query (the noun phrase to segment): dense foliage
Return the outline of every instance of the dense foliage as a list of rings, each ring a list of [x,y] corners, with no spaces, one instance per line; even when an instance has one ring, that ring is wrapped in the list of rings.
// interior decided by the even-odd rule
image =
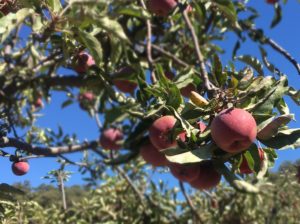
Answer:
[[[271,38],[265,35],[264,30],[256,26],[256,19],[260,16],[256,9],[248,5],[248,1],[214,0],[141,0],[137,1],[119,0],[81,0],[71,1],[49,0],[2,0],[0,6],[0,106],[1,114],[0,139],[1,155],[11,160],[13,174],[24,175],[29,171],[30,159],[44,157],[57,157],[60,168],[50,172],[46,178],[56,181],[62,195],[63,207],[66,212],[62,213],[55,204],[45,210],[42,203],[28,202],[15,208],[10,194],[22,193],[16,188],[2,183],[0,195],[12,210],[19,209],[16,219],[36,214],[48,224],[50,218],[53,223],[81,223],[110,222],[133,223],[164,223],[173,222],[184,223],[193,218],[199,222],[215,219],[222,224],[238,214],[242,214],[235,223],[249,223],[266,221],[271,224],[274,217],[279,223],[286,217],[277,211],[278,198],[276,194],[282,186],[270,186],[265,179],[277,156],[276,150],[295,149],[300,145],[300,128],[291,129],[288,124],[295,118],[287,102],[289,97],[297,107],[300,103],[300,93],[289,81],[290,74],[284,74],[269,59],[268,54],[276,52],[300,73],[300,66],[294,57]],[[54,90],[67,95],[67,100],[61,105],[62,109],[76,102],[97,124],[100,134],[97,140],[80,142],[85,136],[78,137],[73,133],[65,133],[64,127],[59,127],[57,132],[47,127],[38,127],[39,112],[50,103]],[[77,165],[81,174],[88,174],[87,183],[98,190],[68,209],[64,183],[70,175],[65,169],[67,164]],[[155,167],[160,166],[178,179],[180,188],[184,193],[183,182],[188,182],[193,188],[204,190],[191,195],[193,203],[185,193],[188,203],[176,200],[177,191],[167,186],[155,186],[144,169],[145,163],[141,158]],[[225,48],[232,51],[232,60],[227,64],[223,64],[222,55],[225,49],[218,45],[218,41],[225,41],[229,34],[236,36],[236,44]],[[284,1],[267,1],[274,10],[274,18],[269,24],[274,29],[282,19],[281,8],[288,2]],[[261,55],[240,55],[239,50],[247,40],[256,43]],[[271,221],[267,215],[271,212],[261,200],[267,187],[274,190]],[[82,152],[82,157],[76,161],[68,159],[68,153]],[[212,194],[220,203],[215,212],[208,204],[212,203]],[[294,189],[293,182],[284,181],[284,185]],[[194,206],[204,209],[198,214]],[[107,175],[114,171],[119,176]],[[143,194],[146,189],[150,190],[148,195]],[[128,184],[133,192],[128,193]],[[247,174],[252,174],[253,178],[249,179]],[[206,192],[215,187],[216,191]],[[98,188],[98,182],[104,183]]]
[[[18,201],[2,204],[3,213],[0,220],[4,223],[30,223],[34,224],[63,223],[142,223],[190,223],[228,223],[244,224],[261,223],[296,223],[300,218],[299,214],[300,198],[299,192],[300,186],[296,177],[298,160],[295,164],[283,163],[278,172],[270,174],[267,180],[273,184],[265,183],[263,192],[259,194],[246,194],[237,192],[227,185],[219,185],[214,192],[202,191],[204,192],[187,190],[193,203],[193,211],[189,206],[182,193],[177,187],[173,188],[168,187],[162,181],[159,187],[152,183],[146,184],[144,180],[150,177],[143,173],[135,173],[134,176],[140,176],[133,182],[143,191],[146,198],[141,202],[124,178],[116,176],[109,177],[106,182],[93,190],[77,186],[66,188],[66,193],[68,201],[68,209],[63,209],[59,190],[51,185],[42,185],[34,189],[27,183],[14,185],[26,192],[26,196],[18,197]],[[248,180],[253,181],[253,177]]]

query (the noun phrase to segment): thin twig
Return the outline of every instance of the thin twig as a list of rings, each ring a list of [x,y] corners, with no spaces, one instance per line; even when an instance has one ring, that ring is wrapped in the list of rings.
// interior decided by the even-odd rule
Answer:
[[[147,28],[147,33],[146,42],[147,48],[146,46],[147,52],[147,59],[149,67],[149,69],[151,72],[151,77],[154,84],[157,81],[155,73],[153,71],[153,66],[152,49],[152,41],[151,43],[152,35],[152,25],[150,19],[148,19],[146,20]],[[147,9],[145,4],[144,0],[140,0],[140,2],[142,6],[145,10]]]
[[[205,87],[207,91],[215,90],[217,89],[210,81],[208,77],[208,74],[206,69],[205,64],[204,58],[202,54],[197,36],[194,28],[188,16],[187,10],[185,10],[185,7],[181,5],[180,4],[182,14],[185,21],[192,36],[193,41],[196,53],[200,66],[200,78],[203,80],[204,84]]]
[[[187,202],[187,203],[191,210],[194,215],[198,221],[198,223],[204,223],[204,222],[194,206],[192,202],[192,201],[189,196],[186,192],[184,185],[182,181],[179,181],[179,183],[181,191],[183,194]]]

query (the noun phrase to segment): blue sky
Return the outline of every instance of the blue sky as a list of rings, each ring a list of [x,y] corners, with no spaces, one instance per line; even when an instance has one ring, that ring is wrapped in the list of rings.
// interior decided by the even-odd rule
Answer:
[[[76,103],[62,110],[60,108],[62,102],[67,99],[66,95],[63,93],[54,92],[51,103],[47,105],[41,112],[43,115],[38,122],[39,127],[49,127],[57,130],[58,125],[63,126],[65,133],[76,133],[80,140],[92,140],[99,138],[99,133],[95,122],[89,117],[87,113],[83,112]],[[266,35],[272,38],[281,45],[297,59],[300,61],[300,32],[299,28],[300,14],[300,4],[295,0],[290,0],[287,5],[283,5],[283,19],[279,25],[273,29],[265,29]],[[6,158],[1,158],[1,168],[6,170],[0,177],[0,183],[4,182],[9,184],[26,180],[30,180],[34,187],[42,183],[50,183],[46,180],[42,180],[41,177],[46,175],[46,173],[52,169],[59,168],[59,164],[57,164],[53,158],[35,159],[30,160],[30,169],[29,173],[22,177],[18,177],[12,174],[10,166],[11,162]],[[290,83],[294,88],[299,89],[300,85],[298,73],[290,63],[279,54],[268,47],[265,48],[269,51],[269,60],[289,76]],[[264,0],[252,0],[249,4],[257,8],[262,16],[257,21],[257,28],[264,28],[269,27],[274,13],[272,5],[266,4]],[[287,150],[278,152],[279,159],[276,162],[274,169],[278,168],[281,162],[287,160],[293,161],[300,158],[300,153],[296,150]],[[231,50],[236,41],[236,37],[230,35],[227,41],[218,43],[229,51],[220,57],[225,65],[231,59]],[[260,58],[257,45],[247,41],[239,51],[237,55],[244,54],[256,55]],[[85,183],[81,180],[82,176],[77,172],[77,168],[69,165],[68,169],[74,172],[67,185],[80,184]],[[290,106],[291,112],[295,114],[296,121],[300,119],[300,111],[293,102],[287,99]],[[67,157],[75,160],[81,157],[77,154],[72,154]],[[292,122],[290,127],[300,127],[299,122]],[[168,181],[174,181],[174,178]]]

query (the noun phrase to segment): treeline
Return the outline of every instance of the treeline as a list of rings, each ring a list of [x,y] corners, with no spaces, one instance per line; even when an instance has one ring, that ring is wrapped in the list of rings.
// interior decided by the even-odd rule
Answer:
[[[136,170],[136,173],[130,173],[127,177],[131,179],[131,184],[123,176],[108,176],[103,184],[94,189],[83,186],[73,186],[65,188],[68,209],[63,209],[62,204],[61,193],[56,186],[43,184],[37,187],[32,187],[28,181],[13,185],[26,193],[22,196],[16,196],[16,201],[9,203],[1,203],[2,207],[1,219],[2,223],[27,223],[34,224],[65,223],[69,224],[110,223],[203,223],[255,224],[266,223],[272,224],[281,223],[299,223],[300,217],[299,211],[300,207],[300,186],[297,174],[300,160],[294,163],[288,162],[283,163],[276,173],[270,173],[267,179],[259,182],[261,192],[257,194],[247,194],[236,191],[226,184],[222,184],[212,191],[196,191],[184,185],[182,189],[180,185],[171,188],[163,181],[157,185],[148,180],[147,172]],[[249,175],[249,181],[255,183],[256,179]]]

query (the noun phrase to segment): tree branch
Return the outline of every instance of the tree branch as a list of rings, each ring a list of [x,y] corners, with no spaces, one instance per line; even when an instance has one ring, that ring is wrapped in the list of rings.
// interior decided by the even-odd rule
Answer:
[[[218,89],[209,81],[208,74],[205,65],[204,58],[200,49],[198,39],[194,28],[188,16],[187,10],[185,10],[185,7],[181,5],[181,11],[183,15],[183,17],[185,21],[192,36],[193,41],[195,48],[196,53],[200,66],[200,78],[203,80],[205,88],[209,91]]]
[[[185,189],[182,181],[179,181],[179,183],[181,191],[183,194],[192,212],[198,221],[198,223],[204,223],[201,217],[194,206],[190,198],[186,192],[186,190]]]
[[[1,148],[10,147],[14,147],[25,151],[29,153],[31,153],[35,155],[41,155],[50,157],[54,156],[58,156],[59,154],[72,153],[85,150],[90,149],[96,148],[98,146],[98,142],[96,141],[86,142],[82,144],[54,147],[46,147],[34,146],[25,142],[19,140],[14,138],[5,137],[1,137],[3,138],[0,138],[0,146]]]

